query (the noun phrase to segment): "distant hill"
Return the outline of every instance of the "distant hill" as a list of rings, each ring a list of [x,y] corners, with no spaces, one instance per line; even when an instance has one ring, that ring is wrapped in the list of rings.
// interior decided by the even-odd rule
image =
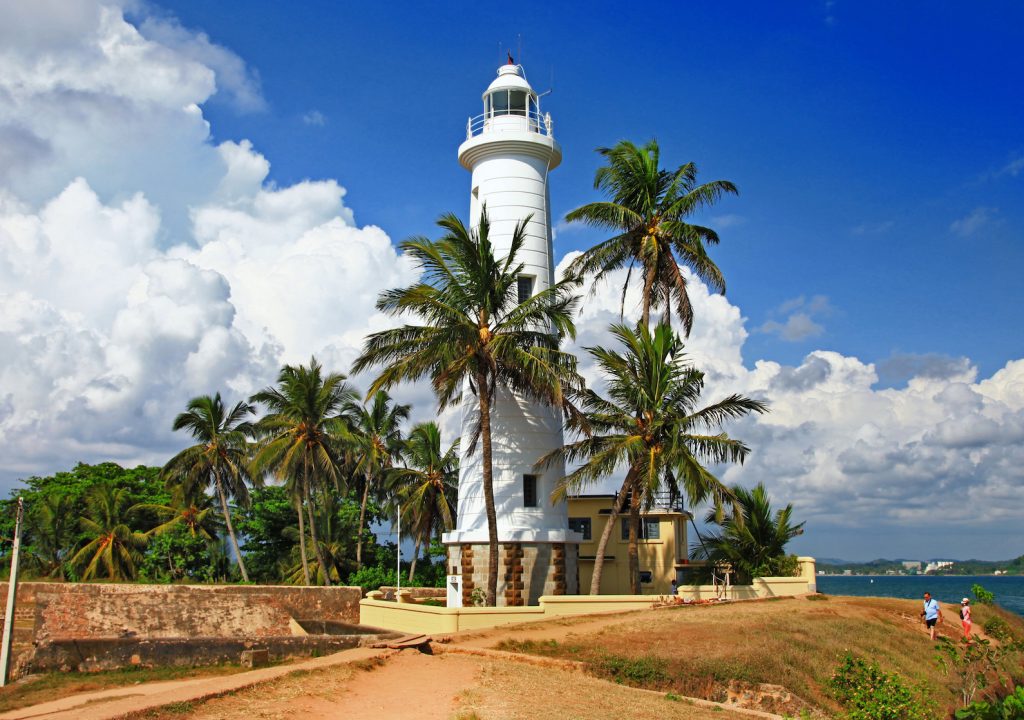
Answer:
[[[973,559],[967,560],[954,560],[952,566],[933,571],[937,575],[991,575],[998,571],[1002,574],[1013,575],[1024,575],[1024,555],[1011,560],[994,561]],[[817,562],[817,569],[826,573],[844,573],[848,570],[853,574],[867,574],[906,573],[902,559],[879,559],[863,562],[854,562],[821,557]],[[928,561],[921,561],[923,567]]]

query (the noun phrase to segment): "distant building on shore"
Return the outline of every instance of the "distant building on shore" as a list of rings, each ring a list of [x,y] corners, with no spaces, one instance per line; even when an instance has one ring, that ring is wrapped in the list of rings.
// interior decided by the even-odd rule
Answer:
[[[919,572],[921,571],[922,563],[921,561],[903,561],[902,564],[903,568],[908,571]]]

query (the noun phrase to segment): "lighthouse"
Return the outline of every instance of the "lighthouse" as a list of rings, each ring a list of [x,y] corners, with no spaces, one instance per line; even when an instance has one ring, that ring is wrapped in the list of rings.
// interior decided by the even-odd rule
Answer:
[[[554,272],[548,176],[562,162],[561,148],[554,138],[551,116],[540,109],[540,99],[526,79],[523,69],[509,59],[483,94],[483,113],[466,121],[466,138],[457,151],[460,164],[471,173],[470,225],[478,226],[484,206],[490,222],[490,238],[498,258],[508,253],[516,225],[528,217],[525,241],[516,259],[524,264],[517,286],[520,301],[554,284]],[[565,474],[561,463],[537,469],[537,460],[563,445],[562,416],[558,409],[526,400],[498,387],[491,414],[493,485],[499,545],[498,606],[533,605],[543,595],[578,594],[577,556],[581,535],[568,529],[567,503],[551,503],[551,492]],[[488,531],[484,500],[481,446],[469,452],[479,412],[475,403],[465,400],[462,407],[462,452],[458,490],[457,527],[442,538],[448,549],[448,607],[470,606],[480,601],[486,588],[488,567]]]

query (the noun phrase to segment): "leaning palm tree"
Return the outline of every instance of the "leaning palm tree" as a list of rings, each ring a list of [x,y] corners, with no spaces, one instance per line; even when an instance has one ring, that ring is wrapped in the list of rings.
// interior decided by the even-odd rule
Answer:
[[[216,492],[242,580],[248,582],[249,578],[233,527],[228,502],[230,496],[238,505],[247,506],[249,501],[248,483],[259,483],[259,478],[250,476],[248,469],[248,437],[254,429],[247,418],[254,413],[253,406],[241,401],[228,411],[218,392],[213,397],[206,395],[194,398],[189,402],[187,411],[178,415],[173,422],[173,430],[187,430],[198,443],[174,455],[162,470],[162,477],[170,487],[178,486],[184,495],[191,495],[201,489],[212,487]]]
[[[607,201],[589,203],[568,213],[566,217],[569,222],[580,222],[612,232],[613,236],[587,251],[570,263],[566,273],[575,276],[594,275],[594,289],[603,277],[614,270],[626,267],[628,271],[622,291],[622,309],[634,267],[639,268],[642,285],[642,323],[648,325],[651,308],[664,307],[665,322],[670,322],[673,307],[682,321],[687,336],[692,328],[693,313],[681,265],[688,267],[715,291],[725,292],[725,282],[720,270],[707,254],[707,245],[719,243],[718,233],[707,227],[689,223],[685,220],[695,212],[712,205],[725,193],[738,194],[732,182],[720,180],[697,184],[697,167],[691,162],[671,171],[659,168],[660,150],[656,141],[652,140],[640,148],[628,141],[621,141],[613,147],[597,149],[608,163],[596,172],[594,186],[608,195]]]
[[[26,534],[31,540],[27,557],[41,577],[63,579],[69,548],[73,548],[75,531],[73,508],[74,504],[68,495],[54,491],[43,496],[28,508],[26,515]]]
[[[346,406],[345,413],[351,427],[351,451],[353,455],[352,466],[355,474],[362,477],[363,483],[357,534],[356,557],[356,571],[362,568],[362,546],[367,504],[374,485],[381,483],[387,471],[400,456],[402,449],[402,423],[409,418],[410,406],[395,404],[385,390],[378,390],[368,404],[350,403]]]
[[[323,374],[322,365],[313,357],[308,367],[286,365],[279,373],[277,386],[266,388],[252,396],[251,401],[265,405],[269,412],[257,423],[256,430],[261,442],[253,463],[253,473],[272,471],[282,480],[298,484],[298,491],[292,495],[302,500],[296,503],[300,521],[300,538],[304,534],[301,525],[304,504],[310,537],[320,568],[327,567],[318,538],[314,512],[314,498],[317,491],[329,492],[329,487],[341,488],[343,457],[340,440],[348,434],[341,411],[358,397],[341,373]],[[329,572],[321,574],[324,585],[331,585],[331,578]],[[300,549],[308,583],[308,568],[305,564],[305,547]]]
[[[718,519],[710,513],[704,522],[717,525],[720,529],[702,537],[691,549],[692,559],[709,561],[712,566],[728,565],[735,571],[739,582],[749,582],[755,577],[779,574],[781,560],[786,557],[785,546],[790,540],[803,533],[804,523],[792,524],[793,505],[789,504],[773,514],[770,499],[763,483],[749,490],[739,485],[732,487],[738,503],[735,510]]]
[[[69,561],[71,566],[80,570],[80,579],[85,581],[103,577],[116,581],[133,580],[137,573],[137,564],[142,558],[141,550],[145,548],[149,536],[131,527],[129,523],[132,512],[129,506],[131,498],[127,489],[114,487],[108,484],[101,484],[93,487],[86,497],[86,516],[81,518],[80,525],[88,540]]]
[[[587,348],[607,382],[607,399],[588,388],[579,399],[593,433],[548,455],[543,462],[559,460],[583,464],[565,477],[555,491],[555,499],[561,499],[624,468],[626,473],[598,545],[590,593],[599,594],[605,549],[616,519],[629,501],[629,562],[632,593],[639,594],[638,535],[641,506],[666,489],[681,493],[692,505],[710,500],[717,509],[734,499],[731,491],[706,469],[705,464],[743,461],[749,451],[746,445],[720,431],[724,421],[767,410],[766,404],[735,394],[704,408],[697,408],[705,376],[685,361],[682,339],[665,324],[659,324],[653,332],[641,322],[634,330],[624,325],[612,325],[611,332],[623,346],[621,352],[600,347]]]
[[[437,223],[445,232],[441,239],[411,238],[400,245],[425,273],[419,284],[382,293],[377,302],[377,308],[392,315],[410,314],[422,322],[372,334],[367,339],[353,369],[357,372],[375,365],[383,368],[370,392],[430,376],[441,411],[461,399],[464,389],[476,396],[478,407],[478,435],[482,449],[482,474],[489,543],[489,562],[486,604],[495,605],[498,568],[497,522],[493,489],[491,429],[491,407],[499,387],[529,399],[557,406],[573,414],[568,398],[583,383],[575,368],[575,357],[558,349],[562,338],[576,334],[571,317],[579,301],[572,291],[578,280],[564,280],[518,303],[515,289],[524,265],[517,259],[526,237],[525,230],[529,216],[515,226],[507,255],[496,258],[490,235],[490,223],[484,208],[478,229],[470,230],[453,214],[444,215]],[[475,453],[475,441],[463,451]]]
[[[191,537],[199,537],[210,543],[216,542],[220,529],[212,498],[197,488],[188,488],[182,484],[173,489],[172,496],[169,504],[143,503],[132,506],[131,511],[151,512],[163,521],[146,532],[147,536],[161,535],[172,531],[176,528],[181,527],[188,531]]]
[[[420,548],[430,545],[431,539],[445,530],[451,530],[454,526],[459,464],[458,454],[459,438],[455,440],[446,451],[442,451],[440,428],[433,421],[415,425],[404,445],[405,467],[395,467],[387,474],[387,488],[394,503],[400,507],[404,526],[411,529],[415,547],[409,571],[409,582],[413,581]]]

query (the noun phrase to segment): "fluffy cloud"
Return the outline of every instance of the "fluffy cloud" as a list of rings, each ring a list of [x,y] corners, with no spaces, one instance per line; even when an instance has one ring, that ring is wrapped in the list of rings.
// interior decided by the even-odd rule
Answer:
[[[3,481],[84,461],[161,462],[184,441],[168,430],[173,417],[193,395],[219,390],[237,399],[272,381],[282,362],[305,361],[314,352],[331,368],[347,368],[366,333],[394,322],[374,311],[379,290],[412,282],[416,273],[379,227],[359,227],[336,180],[306,181],[282,188],[269,183],[270,162],[245,140],[213,143],[201,106],[219,93],[246,110],[262,108],[257,76],[230,52],[164,18],[128,23],[120,7],[84,2],[5,4],[0,29],[0,354],[0,445],[6,461]],[[778,501],[795,503],[812,526],[924,526],[939,516],[960,524],[1019,517],[1024,510],[1024,361],[1011,362],[989,378],[979,378],[968,360],[923,356],[893,358],[879,366],[833,352],[816,349],[795,366],[743,357],[748,324],[738,307],[689,278],[697,320],[687,353],[708,374],[708,400],[736,391],[768,400],[773,412],[730,428],[755,449],[745,466],[719,469],[726,481],[766,482]],[[609,342],[606,327],[619,319],[621,275],[614,275],[582,306],[576,349]],[[770,316],[782,334],[800,312],[814,325],[827,308],[827,300],[798,298]],[[397,391],[424,418],[434,415],[427,386]],[[636,318],[636,288],[626,299],[628,318]],[[582,354],[583,371],[599,386],[593,364]],[[442,419],[453,431],[457,413]],[[897,386],[880,388],[880,374]]]
[[[808,299],[802,296],[785,301],[769,313],[773,317],[758,327],[758,332],[775,335],[786,341],[794,342],[821,335],[824,331],[824,326],[816,320],[831,313],[832,309],[826,296],[818,295]]]
[[[796,503],[800,517],[809,520],[812,527],[859,527],[885,525],[923,528],[941,518],[942,525],[972,526],[1022,516],[1024,506],[1024,361],[1013,361],[990,378],[978,380],[976,370],[967,360],[926,356],[893,358],[907,384],[881,390],[875,365],[831,351],[814,350],[796,367],[765,360],[744,362],[745,319],[724,297],[709,294],[699,280],[688,274],[697,321],[686,346],[689,357],[708,374],[704,401],[711,402],[735,391],[770,402],[771,413],[734,424],[729,430],[754,449],[745,465],[718,468],[726,482],[765,483],[778,501]],[[575,348],[610,343],[604,328],[619,319],[619,289],[626,273],[613,273],[584,306],[578,321],[579,339]],[[777,309],[782,313],[811,308],[821,311],[829,305],[824,298],[798,298]],[[636,322],[639,296],[632,292],[626,299],[627,322]],[[589,382],[599,388],[602,381],[585,355],[580,356]],[[560,272],[574,256],[562,260]]]

